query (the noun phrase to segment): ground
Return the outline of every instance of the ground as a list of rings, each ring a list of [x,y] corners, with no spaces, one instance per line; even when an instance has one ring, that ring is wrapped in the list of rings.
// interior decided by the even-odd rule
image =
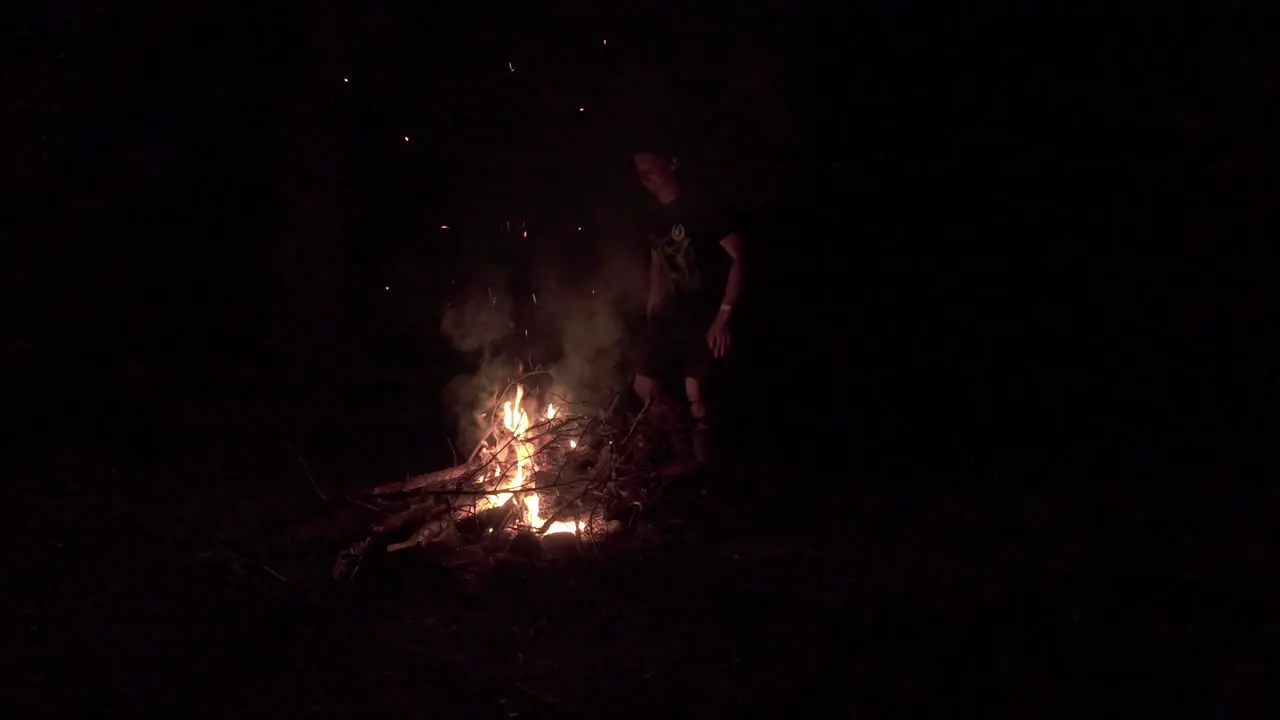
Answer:
[[[331,556],[272,558],[261,551],[270,537],[294,523],[329,513],[291,449],[299,436],[283,429],[216,430],[207,425],[179,425],[138,434],[111,427],[24,476],[22,515],[12,527],[4,587],[9,600],[4,643],[11,654],[6,693],[23,711],[211,712],[216,713],[527,716],[578,713],[726,712],[835,707],[858,718],[977,712],[1032,716],[1096,706],[1087,700],[1102,681],[1140,682],[1158,673],[1154,665],[1130,663],[1135,646],[1157,654],[1191,647],[1223,653],[1231,640],[1183,617],[1137,565],[1099,582],[1084,529],[1090,508],[1009,490],[1016,511],[994,515],[964,487],[934,480],[938,465],[904,460],[879,464],[879,478],[836,469],[825,480],[846,487],[840,495],[825,491],[806,466],[775,458],[691,480],[680,487],[657,531],[603,551],[536,562],[513,559],[485,569],[442,569],[409,554],[363,568],[352,583],[338,586],[325,578]],[[387,450],[400,442],[393,428],[310,433],[299,449],[328,495],[393,474],[402,461]],[[1231,674],[1201,677],[1214,693],[1194,696],[1203,704],[1259,681],[1265,666],[1239,659]],[[1136,590],[1147,600],[1141,613],[1115,613],[1106,597]],[[251,562],[259,559],[288,579],[281,580]]]

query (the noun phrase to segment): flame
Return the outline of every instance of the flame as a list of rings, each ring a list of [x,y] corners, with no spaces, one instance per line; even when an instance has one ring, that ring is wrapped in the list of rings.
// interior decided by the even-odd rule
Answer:
[[[566,533],[580,533],[583,529],[581,521],[573,520],[575,521],[555,521],[549,526],[545,534]]]
[[[515,456],[515,465],[504,468],[496,462],[493,477],[499,479],[498,492],[482,497],[476,504],[477,511],[505,505],[536,471],[534,457],[535,445],[526,438],[530,425],[530,419],[522,404],[524,397],[523,385],[517,384],[515,399],[503,404],[503,425],[512,436],[510,447]],[[536,492],[525,492],[522,498],[525,520],[529,527],[539,530],[546,521],[541,515],[540,498]],[[578,533],[583,530],[583,524],[579,520],[566,521],[554,521],[547,527],[546,534],[569,532]],[[559,412],[553,403],[548,403],[544,413],[546,420],[553,420]],[[511,473],[507,480],[501,480],[506,473]],[[576,441],[570,441],[570,447],[576,447]]]

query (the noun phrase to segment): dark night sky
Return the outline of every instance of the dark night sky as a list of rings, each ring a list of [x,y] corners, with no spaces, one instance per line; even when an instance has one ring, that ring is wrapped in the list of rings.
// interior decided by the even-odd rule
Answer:
[[[603,242],[640,193],[630,177],[630,147],[652,127],[676,130],[711,180],[777,236],[798,237],[821,262],[779,254],[773,271],[812,281],[839,278],[829,258],[859,256],[866,281],[888,251],[911,257],[915,281],[958,285],[1009,260],[982,259],[1019,231],[1058,223],[1058,236],[1007,246],[1015,257],[1074,253],[1062,225],[1107,221],[1118,202],[1147,211],[1185,177],[1214,168],[1230,173],[1249,155],[1237,134],[1189,142],[1219,115],[1250,115],[1246,81],[1258,55],[1229,11],[1165,34],[1082,11],[1072,18],[1001,18],[915,12],[870,2],[829,14],[767,6],[727,13],[680,4],[632,1],[531,10],[523,4],[366,6],[325,2],[267,9],[221,3],[190,3],[140,12],[84,4],[31,11],[5,28],[16,57],[6,76],[17,109],[7,165],[17,187],[7,286],[21,308],[11,344],[159,363],[260,363],[268,340],[311,325],[366,328],[393,346],[408,313],[375,292],[391,277],[416,287],[395,297],[429,306],[441,300],[443,279],[465,260],[494,254],[503,220],[524,220],[537,242]],[[1046,198],[1078,197],[1101,178],[1117,187],[1074,210]],[[916,232],[923,218],[955,217],[952,225]],[[590,225],[591,238],[565,241],[568,227]],[[949,267],[950,279],[918,267]]]
[[[99,352],[114,344],[160,354],[192,337],[192,352],[227,347],[227,333],[251,345],[279,330],[261,308],[275,304],[274,287],[295,298],[302,291],[281,278],[281,262],[298,270],[288,275],[326,274],[318,265],[338,264],[326,281],[298,280],[308,287],[342,285],[346,296],[323,299],[367,315],[369,297],[405,255],[447,266],[507,220],[523,221],[539,235],[588,222],[640,198],[629,173],[630,143],[653,128],[674,128],[704,158],[736,158],[736,164],[706,162],[749,194],[794,135],[784,128],[798,84],[787,79],[798,58],[784,54],[767,17],[709,18],[644,3],[621,4],[606,12],[569,7],[533,13],[519,4],[488,4],[473,10],[408,8],[368,9],[323,3],[267,11],[203,3],[138,14],[90,6],[30,15],[19,24],[20,175],[29,239],[20,250],[38,272],[24,275],[26,286],[76,288],[46,309],[90,335]],[[27,333],[42,334],[49,322],[31,318]]]

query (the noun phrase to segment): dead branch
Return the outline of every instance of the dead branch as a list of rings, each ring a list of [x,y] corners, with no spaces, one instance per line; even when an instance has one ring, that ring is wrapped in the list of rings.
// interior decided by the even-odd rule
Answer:
[[[394,552],[422,545],[440,536],[453,527],[454,522],[450,514],[443,512],[441,514],[424,524],[408,539],[399,543],[394,543],[387,546],[387,552]]]
[[[471,462],[433,472],[410,477],[405,480],[378,486],[367,492],[368,495],[381,495],[399,493],[445,483],[462,477],[479,468]]]
[[[264,563],[223,550],[209,550],[192,556],[191,561],[196,561],[208,558],[221,557],[229,561],[232,568],[238,573],[245,575],[239,566],[245,564],[257,567],[280,581],[293,584],[294,580],[284,576]]]
[[[380,535],[388,533],[408,524],[425,518],[433,508],[427,504],[413,506],[399,513],[384,518],[372,527],[373,534]]]
[[[323,501],[327,502],[327,498],[318,486],[305,460],[299,451],[290,443],[289,448],[293,451],[309,479],[315,491]]]

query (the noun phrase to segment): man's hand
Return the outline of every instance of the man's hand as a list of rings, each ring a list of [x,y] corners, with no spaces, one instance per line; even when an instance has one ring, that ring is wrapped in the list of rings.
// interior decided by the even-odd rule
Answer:
[[[707,342],[715,358],[722,358],[729,352],[731,336],[728,320],[729,316],[728,311],[721,311],[716,317],[707,334]]]

